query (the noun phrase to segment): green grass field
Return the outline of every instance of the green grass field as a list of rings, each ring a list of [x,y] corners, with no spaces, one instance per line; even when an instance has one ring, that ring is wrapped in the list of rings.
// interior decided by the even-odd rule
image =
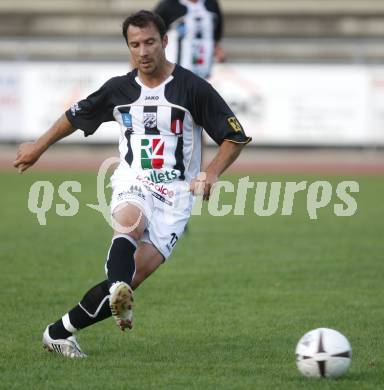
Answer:
[[[112,233],[101,215],[87,207],[85,203],[96,203],[96,173],[49,173],[32,171],[20,176],[12,172],[0,172],[1,184],[1,317],[0,389],[310,389],[382,389],[384,385],[384,299],[383,180],[379,177],[322,177],[251,175],[253,181],[271,181],[329,180],[333,183],[348,179],[359,181],[358,212],[352,217],[335,217],[330,206],[319,211],[319,220],[309,220],[304,195],[298,196],[292,216],[258,217],[252,211],[253,193],[250,189],[246,216],[213,217],[207,214],[193,217],[188,235],[180,241],[170,261],[136,291],[134,331],[121,333],[111,318],[79,334],[79,342],[90,358],[75,361],[44,352],[41,346],[41,336],[46,324],[55,320],[80,300],[86,289],[104,278],[104,261]],[[309,380],[301,377],[295,367],[294,350],[298,340],[306,331],[317,327],[331,327],[339,330],[350,339],[353,349],[353,360],[348,374],[340,380]],[[79,214],[74,217],[57,217],[54,208],[47,214],[47,226],[39,226],[36,217],[27,208],[28,190],[35,180],[50,180],[57,187],[63,180],[79,180],[82,185]],[[56,193],[54,203],[62,203]],[[236,183],[238,177],[230,176]]]

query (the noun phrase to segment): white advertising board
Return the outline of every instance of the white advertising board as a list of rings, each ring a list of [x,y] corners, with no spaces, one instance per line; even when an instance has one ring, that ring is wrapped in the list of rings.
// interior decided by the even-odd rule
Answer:
[[[371,136],[376,142],[378,144],[384,145],[384,67],[375,67],[370,72],[371,76],[370,80],[371,96],[370,110],[369,121],[367,125],[368,130]]]
[[[119,63],[115,64],[93,63],[59,63],[53,62],[37,63],[31,63],[7,65],[0,63],[0,72],[6,80],[14,73],[18,74],[17,84],[19,91],[18,103],[12,107],[12,111],[5,105],[0,103],[0,139],[11,140],[30,140],[35,138],[43,132],[64,112],[76,102],[99,88],[105,81],[114,76],[123,74],[128,72],[127,64]],[[96,133],[86,141],[94,142],[117,142],[119,135],[119,126],[114,121],[102,125]],[[82,142],[85,138],[81,132],[76,132],[64,141],[69,142]],[[3,122],[1,118],[6,118]]]
[[[0,65],[0,139],[18,139],[21,137],[20,132],[20,124],[17,119],[20,118],[22,102],[22,93],[21,89],[22,83],[22,75],[19,67],[3,66]]]
[[[243,64],[223,64],[215,66],[211,82],[229,104],[243,125],[248,135],[252,136],[254,144],[267,145],[384,145],[384,67],[375,67],[348,65],[265,65]],[[43,62],[1,62],[0,67],[0,141],[17,141],[35,138],[49,127],[55,119],[73,104],[97,89],[111,77],[124,74],[129,70],[127,63]],[[111,122],[103,125],[93,136],[85,139],[79,131],[68,138],[66,142],[117,142],[119,131],[117,123]]]
[[[281,66],[228,65],[216,67],[216,71],[211,81],[235,111],[240,121],[256,143],[279,144],[332,144],[359,143],[369,141],[370,134],[366,130],[367,111],[369,99],[368,74],[364,68],[348,66],[313,66],[287,65]]]

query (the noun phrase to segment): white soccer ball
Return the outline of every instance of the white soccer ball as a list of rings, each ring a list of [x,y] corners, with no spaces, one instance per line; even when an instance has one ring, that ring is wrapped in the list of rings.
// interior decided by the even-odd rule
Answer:
[[[305,376],[315,378],[321,377],[334,378],[339,377],[345,374],[351,362],[352,352],[351,346],[346,337],[339,332],[335,330],[327,328],[318,328],[306,333],[299,341],[296,347],[296,364],[299,371]]]

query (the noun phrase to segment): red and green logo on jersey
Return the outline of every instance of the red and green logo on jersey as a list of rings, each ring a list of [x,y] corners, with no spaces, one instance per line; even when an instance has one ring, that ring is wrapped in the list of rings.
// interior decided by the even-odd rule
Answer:
[[[148,139],[144,138],[145,139],[141,139],[141,167],[144,169],[159,169],[163,167],[164,161],[164,140],[157,138]]]

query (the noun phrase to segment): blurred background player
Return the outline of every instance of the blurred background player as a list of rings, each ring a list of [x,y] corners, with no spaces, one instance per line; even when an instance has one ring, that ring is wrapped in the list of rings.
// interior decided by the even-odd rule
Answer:
[[[177,63],[201,77],[209,79],[214,59],[221,63],[225,58],[224,52],[220,45],[220,41],[222,37],[223,25],[222,15],[218,2],[214,0],[163,0],[155,7],[154,12],[158,13],[163,19],[168,30],[168,36],[169,42],[166,50],[167,58],[172,62]]]

